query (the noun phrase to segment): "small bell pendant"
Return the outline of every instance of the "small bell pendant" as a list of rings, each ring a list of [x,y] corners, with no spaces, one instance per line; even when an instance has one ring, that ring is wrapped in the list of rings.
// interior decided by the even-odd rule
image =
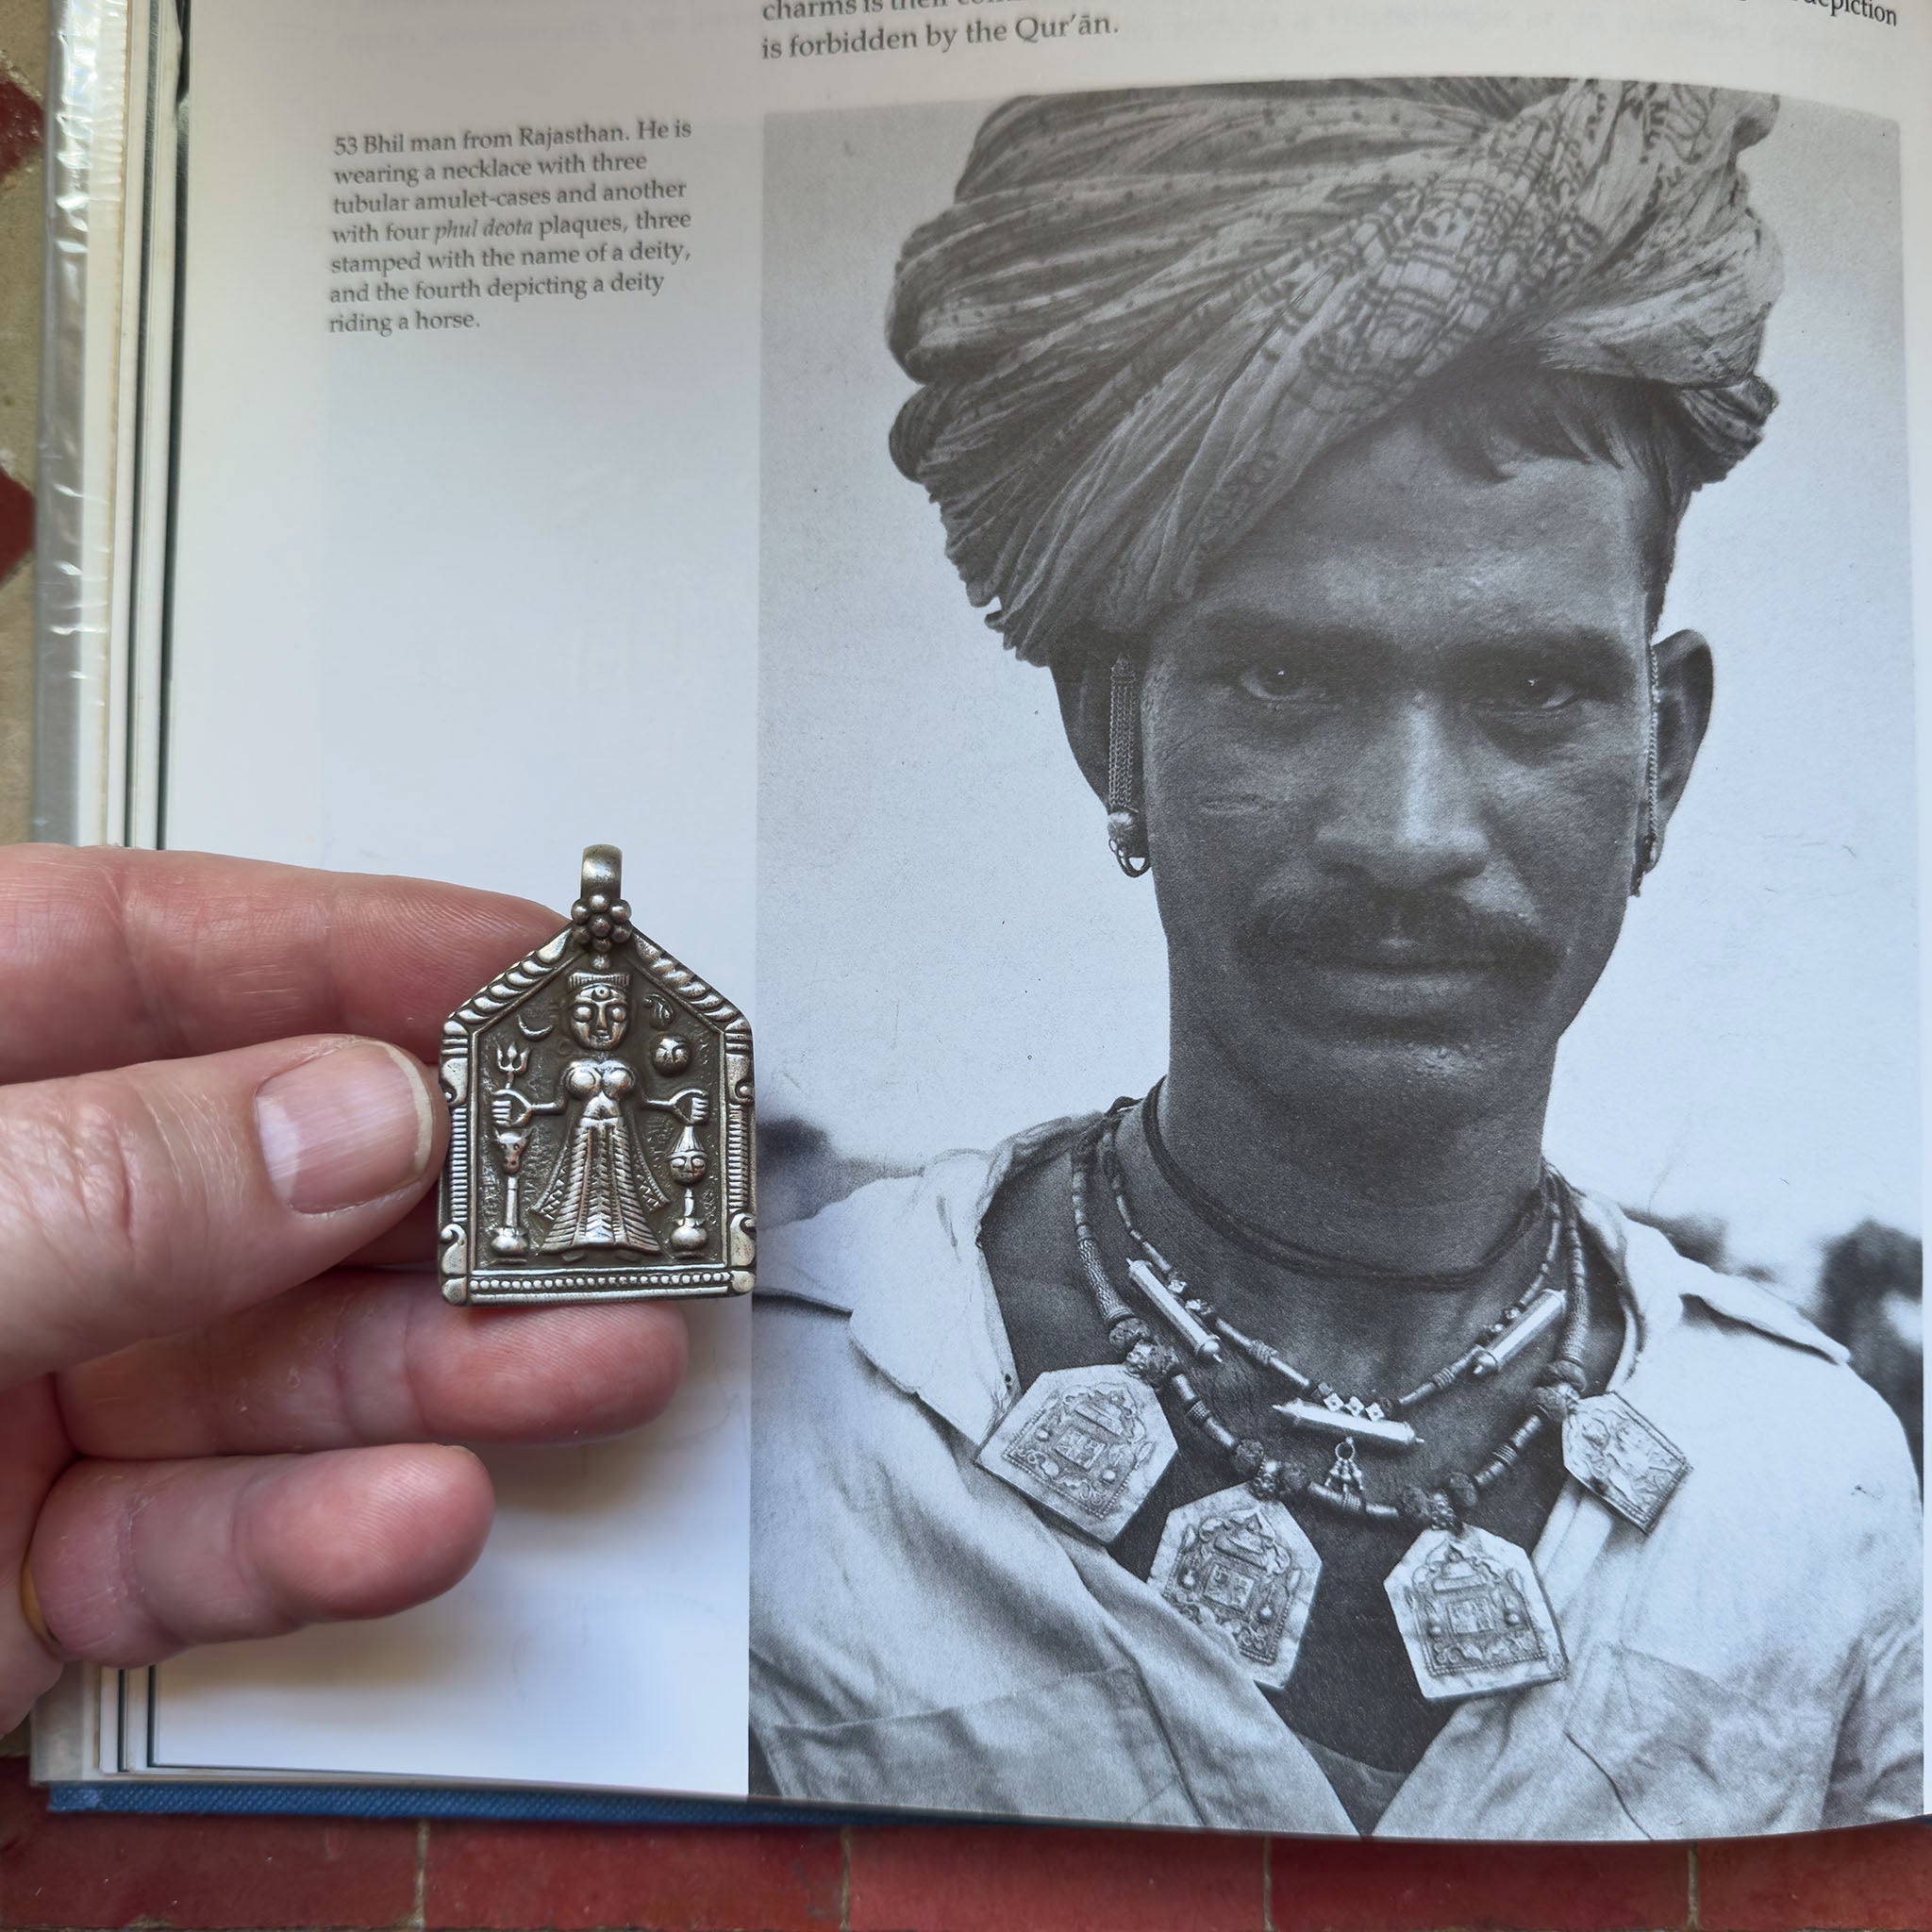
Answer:
[[[1353,1437],[1343,1438],[1338,1446],[1325,1481],[1328,1487],[1343,1493],[1360,1496],[1363,1491],[1363,1479],[1357,1454],[1357,1447]]]

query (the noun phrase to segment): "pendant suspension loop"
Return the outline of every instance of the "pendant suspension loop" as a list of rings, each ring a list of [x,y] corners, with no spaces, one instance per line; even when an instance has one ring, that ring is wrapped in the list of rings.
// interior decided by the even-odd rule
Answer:
[[[597,844],[585,847],[582,858],[580,897],[587,901],[594,894],[601,894],[612,902],[622,898],[622,852],[613,845]]]
[[[629,922],[629,908],[622,895],[622,853],[610,844],[586,847],[582,858],[580,896],[572,908],[573,930],[578,946],[590,954],[592,969],[606,970],[635,936]]]

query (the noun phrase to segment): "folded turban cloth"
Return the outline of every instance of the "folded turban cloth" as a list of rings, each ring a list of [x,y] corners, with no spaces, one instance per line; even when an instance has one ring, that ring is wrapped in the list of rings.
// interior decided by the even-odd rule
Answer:
[[[1022,658],[1045,662],[1081,632],[1133,633],[1191,590],[1203,568],[1280,504],[1314,461],[1472,354],[1667,386],[1702,480],[1721,474],[1757,443],[1775,397],[1753,371],[1781,274],[1775,245],[1749,207],[1737,157],[1772,126],[1770,97],[1690,87],[1543,80],[1425,80],[1191,88],[1019,99],[983,125],[950,208],[912,234],[900,258],[888,322],[891,350],[921,387],[893,425],[893,459],[938,502],[967,591]]]

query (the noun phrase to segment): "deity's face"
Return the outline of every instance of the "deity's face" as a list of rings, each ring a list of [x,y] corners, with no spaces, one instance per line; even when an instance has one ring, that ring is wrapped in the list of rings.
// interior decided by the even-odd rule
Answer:
[[[1176,1037],[1289,1100],[1417,1122],[1475,1116],[1531,1093],[1611,954],[1627,904],[1643,789],[1647,737],[1645,486],[1637,474],[1604,461],[1525,457],[1501,480],[1470,475],[1419,427],[1399,420],[1337,452],[1150,634],[1143,693],[1144,802],[1155,884],[1169,947]],[[1688,632],[1658,652],[1672,738],[1665,806],[1680,790],[1707,707],[1708,655]]]
[[[622,989],[612,986],[591,986],[575,992],[570,1020],[573,1034],[584,1047],[597,1051],[610,1051],[620,1043],[627,1030],[628,1017],[627,996]]]

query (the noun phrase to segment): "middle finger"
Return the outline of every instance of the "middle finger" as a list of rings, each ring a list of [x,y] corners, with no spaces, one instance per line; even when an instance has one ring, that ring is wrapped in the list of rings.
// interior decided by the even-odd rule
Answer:
[[[84,1456],[128,1459],[257,1454],[400,1441],[526,1442],[591,1440],[635,1427],[662,1410],[677,1384],[687,1352],[683,1319],[671,1306],[645,1304],[491,1311],[449,1306],[427,1275],[345,1270],[201,1329],[140,1343],[64,1373],[58,1387],[74,1447]]]

